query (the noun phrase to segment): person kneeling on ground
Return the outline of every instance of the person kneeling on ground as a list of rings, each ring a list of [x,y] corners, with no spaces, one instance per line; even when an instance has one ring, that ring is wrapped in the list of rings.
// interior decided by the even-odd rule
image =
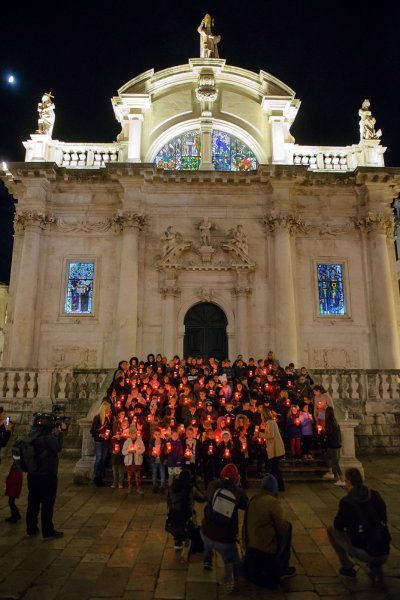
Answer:
[[[363,483],[362,475],[357,468],[348,468],[345,473],[345,483],[348,494],[340,500],[338,512],[334,520],[333,526],[328,527],[327,531],[329,540],[341,563],[340,574],[344,576],[352,578],[356,577],[356,571],[350,556],[368,565],[370,570],[370,575],[373,582],[381,581],[383,577],[382,566],[387,560],[390,549],[390,536],[387,526],[387,520],[386,505],[380,494],[374,490],[370,490]]]
[[[278,484],[276,478],[269,473],[261,480],[261,490],[250,500],[246,510],[243,526],[243,540],[245,551],[244,568],[247,579],[253,583],[268,588],[276,588],[281,581],[296,574],[296,568],[289,566],[292,526],[284,517],[282,507],[278,499]]]
[[[244,491],[239,488],[240,477],[237,468],[234,464],[230,463],[223,467],[220,474],[221,479],[210,483],[206,493],[207,503],[202,524],[201,535],[204,545],[204,570],[212,570],[212,559],[214,550],[222,556],[225,567],[224,589],[226,593],[232,593],[234,588],[234,580],[239,574],[241,563],[236,544],[236,540],[238,532],[238,509],[246,509],[248,499]]]

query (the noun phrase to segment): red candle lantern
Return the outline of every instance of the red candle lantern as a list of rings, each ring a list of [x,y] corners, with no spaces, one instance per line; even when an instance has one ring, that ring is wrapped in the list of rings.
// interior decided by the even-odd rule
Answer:
[[[208,447],[208,455],[212,455],[213,453],[213,446],[211,443]]]
[[[211,415],[207,415],[207,421],[210,422],[211,422],[212,418]]]
[[[131,444],[129,447],[129,452],[132,453],[135,451],[135,447],[134,444]]]
[[[254,432],[256,436],[259,434],[259,426],[257,425],[256,424]]]
[[[173,427],[175,423],[175,419],[173,418],[171,418],[170,421],[170,426]]]
[[[120,447],[120,446],[117,442],[114,446],[114,451],[115,453],[119,453],[121,448]]]
[[[184,454],[185,458],[189,458],[189,460],[192,456],[192,452],[190,448],[186,448]]]
[[[200,401],[197,403],[197,407],[200,409],[204,408],[203,407],[203,403],[204,402]]]
[[[317,428],[317,433],[320,434],[322,433],[323,429],[324,428],[320,425],[318,425]]]
[[[231,420],[230,416],[227,416],[226,419],[226,423],[229,424],[230,424]]]
[[[184,405],[188,405],[189,403],[189,398],[185,397],[184,400]]]
[[[184,424],[180,424],[179,429],[179,431],[183,433],[185,431],[185,427]]]
[[[301,419],[297,418],[295,420],[295,425],[298,426],[300,425],[300,420]]]
[[[225,406],[226,402],[226,401],[225,397],[222,397],[221,401],[221,405],[224,406]]]
[[[169,454],[172,450],[172,447],[171,442],[167,442],[166,447],[167,454],[168,452]]]
[[[156,447],[154,446],[152,451],[152,455],[153,457],[157,457],[158,455],[158,451]]]
[[[153,417],[150,413],[147,417],[147,421],[150,422],[152,422],[153,418]]]
[[[247,448],[247,444],[246,442],[242,442],[242,446],[241,451],[244,452],[245,452]]]
[[[253,371],[250,370],[249,373],[249,377],[252,378],[253,376]]]
[[[224,458],[228,458],[226,459],[230,458],[230,452],[229,448],[226,448],[224,451]]]
[[[196,426],[196,419],[192,419],[191,423],[193,427],[195,424]]]

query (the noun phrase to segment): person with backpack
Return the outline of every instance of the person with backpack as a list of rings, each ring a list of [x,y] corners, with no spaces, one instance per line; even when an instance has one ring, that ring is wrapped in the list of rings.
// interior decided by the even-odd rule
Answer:
[[[203,557],[205,570],[212,570],[213,550],[221,555],[225,566],[224,589],[225,593],[232,593],[234,588],[234,581],[240,570],[241,564],[237,548],[238,522],[238,509],[246,510],[248,501],[247,494],[239,487],[240,477],[237,468],[233,463],[227,463],[220,472],[220,479],[210,483],[206,493],[207,504],[205,508],[201,531],[201,535],[204,545],[204,552]]]
[[[61,537],[64,533],[55,529],[53,523],[53,513],[57,490],[59,455],[63,446],[63,432],[68,428],[64,422],[55,428],[52,415],[39,415],[35,416],[29,437],[30,442],[25,441],[25,447],[30,443],[34,451],[33,458],[29,460],[27,477],[28,489],[28,501],[26,517],[27,535],[33,537],[39,533],[38,522],[39,513],[41,513],[41,527],[43,538],[48,539]],[[15,459],[13,447],[13,458]]]
[[[282,506],[278,499],[278,483],[274,475],[268,474],[261,480],[261,490],[252,497],[248,504],[244,518],[242,536],[245,550],[244,565],[245,576],[251,582],[257,585],[271,589],[277,588],[283,580],[296,575],[296,568],[289,566],[292,526],[284,517]]]
[[[191,550],[192,540],[195,534],[196,524],[196,513],[194,509],[194,501],[202,502],[206,501],[203,495],[194,483],[194,479],[190,470],[184,468],[177,477],[174,478],[171,485],[168,489],[168,511],[165,529],[174,536],[174,549],[182,551],[180,560],[187,561]]]
[[[369,489],[363,482],[362,476],[359,470],[355,468],[348,468],[345,473],[345,483],[348,494],[340,500],[338,512],[333,523],[327,530],[329,540],[341,563],[340,575],[354,579],[356,575],[352,558],[367,564],[369,568],[371,578],[373,582],[382,581],[383,577],[382,565],[386,562],[390,551],[390,535],[387,525],[387,518],[386,505],[379,492]]]

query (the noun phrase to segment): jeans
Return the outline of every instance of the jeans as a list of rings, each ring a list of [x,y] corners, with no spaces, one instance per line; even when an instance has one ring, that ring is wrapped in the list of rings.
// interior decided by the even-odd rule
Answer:
[[[214,550],[222,556],[225,566],[232,565],[236,577],[238,576],[241,570],[241,561],[238,552],[236,543],[225,543],[212,540],[206,536],[205,536],[201,530],[200,534],[204,545],[203,557],[204,563],[212,564],[213,552]]]
[[[159,478],[160,482],[160,488],[164,488],[165,484],[165,468],[163,464],[154,462],[151,464],[152,476],[152,482],[153,488],[157,488],[157,481]]]
[[[325,458],[329,467],[332,468],[333,475],[337,477],[342,477],[342,472],[339,463],[340,449],[334,448],[327,448],[325,455]]]
[[[94,479],[102,479],[104,472],[105,463],[107,458],[109,447],[108,441],[95,441],[94,444],[95,455],[94,472]]]
[[[331,544],[336,553],[343,568],[349,568],[353,566],[353,563],[350,557],[356,558],[362,562],[367,563],[370,567],[374,567],[382,565],[387,561],[388,556],[386,555],[378,557],[372,557],[363,549],[352,546],[349,536],[345,531],[337,530],[332,526],[328,526],[327,531],[328,537]]]

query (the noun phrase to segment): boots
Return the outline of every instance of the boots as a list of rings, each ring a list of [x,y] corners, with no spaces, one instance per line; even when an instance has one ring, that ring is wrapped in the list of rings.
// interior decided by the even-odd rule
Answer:
[[[113,482],[111,486],[111,488],[115,489],[118,485],[119,477],[118,467],[117,465],[113,465],[112,467],[113,475]]]

